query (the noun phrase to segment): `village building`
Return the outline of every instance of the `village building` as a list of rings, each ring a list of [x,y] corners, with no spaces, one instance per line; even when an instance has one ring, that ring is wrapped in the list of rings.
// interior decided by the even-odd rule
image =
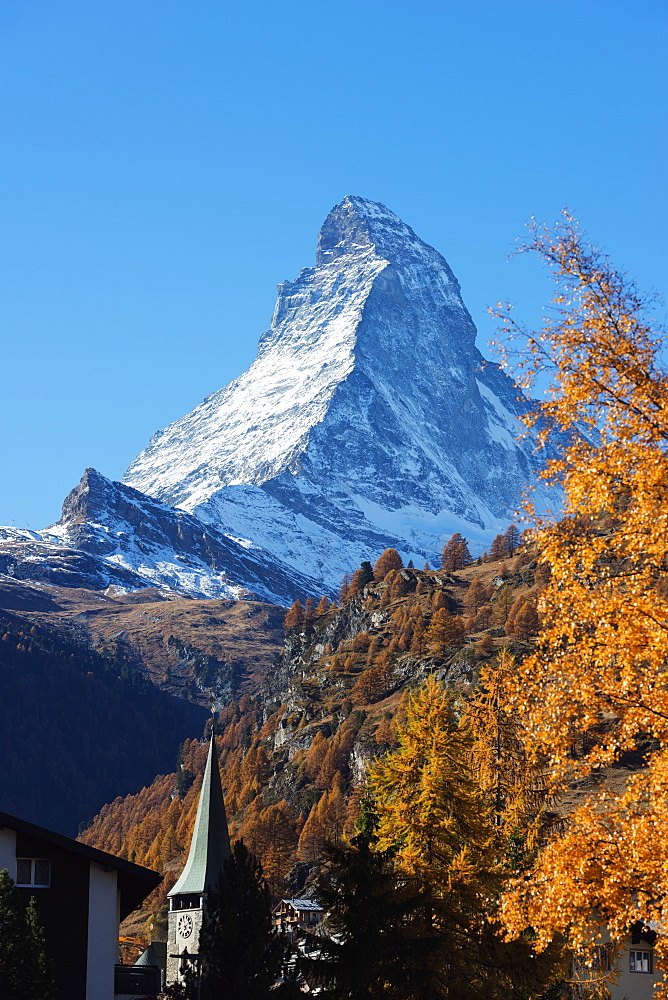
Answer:
[[[201,969],[199,942],[204,913],[216,898],[218,881],[225,862],[230,856],[230,843],[215,740],[212,732],[209,750],[188,857],[183,872],[169,894],[167,957],[167,984],[182,982],[184,967],[191,966],[199,977]]]
[[[619,949],[614,949],[608,944],[598,945],[592,968],[588,968],[575,966],[573,978],[585,981],[593,979],[607,978],[612,972],[612,978],[609,983],[610,1000],[653,1000],[656,986],[663,977],[655,968],[653,947],[656,939],[656,932],[639,922],[632,930],[628,938]],[[603,936],[605,941],[607,937],[607,930]]]
[[[0,811],[0,871],[5,868],[25,901],[34,896],[44,932],[46,951],[53,964],[58,1000],[121,1000],[123,967],[118,966],[119,922],[139,906],[161,880],[161,876],[155,872]],[[148,987],[159,981],[159,970],[150,969],[138,974],[146,991],[132,990],[132,996],[149,995],[152,991]]]
[[[272,920],[274,927],[287,934],[291,941],[296,941],[303,932],[312,932],[323,918],[324,912],[321,906],[314,900],[310,898],[291,898],[280,900],[273,910]]]
[[[163,990],[166,983],[166,964],[167,946],[166,942],[151,941],[147,948],[141,954],[133,966],[125,966],[117,968],[116,979],[117,1000],[126,995],[132,996],[133,1000],[138,1000],[145,996],[152,998]]]
[[[655,994],[655,987],[659,980],[663,978],[655,969],[652,944],[648,941],[644,935],[634,935],[621,949],[616,963],[617,979],[610,987],[611,1000],[652,1000]]]

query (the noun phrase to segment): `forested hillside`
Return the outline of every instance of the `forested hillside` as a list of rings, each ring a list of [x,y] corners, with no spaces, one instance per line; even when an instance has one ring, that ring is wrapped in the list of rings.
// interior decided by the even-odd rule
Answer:
[[[6,610],[0,613],[0,750],[4,774],[0,787],[0,809],[73,836],[82,820],[92,817],[104,802],[129,789],[138,790],[160,772],[172,770],[180,742],[201,727],[206,714],[203,709],[160,692],[122,655],[104,655],[43,626],[31,625]]]
[[[132,666],[162,691],[209,709],[212,700],[224,704],[247,693],[255,693],[282,645],[284,609],[264,602],[209,599],[190,599],[153,588],[128,593],[111,587],[103,593],[84,589],[41,585],[5,577],[0,580],[0,608],[12,612],[28,630],[34,625],[60,634],[69,642],[73,640]]]
[[[404,568],[395,550],[384,552],[373,568],[367,562],[343,583],[340,603],[330,608],[328,600],[290,608],[283,654],[255,700],[248,697],[233,703],[218,716],[218,742],[228,815],[233,833],[259,855],[274,895],[302,891],[319,861],[326,841],[338,842],[345,830],[351,831],[359,812],[359,800],[368,764],[394,746],[396,720],[402,716],[407,693],[432,673],[465,694],[471,689],[482,665],[495,660],[502,646],[525,652],[538,622],[534,601],[545,580],[529,547],[518,548],[515,527],[497,539],[488,559],[472,565],[464,540],[456,536],[444,552],[444,570]],[[162,885],[149,903],[153,913],[161,907],[178,874],[190,837],[206,755],[206,744],[195,738],[184,743],[177,772],[157,778],[149,788],[106,805],[83,836],[84,841],[167,873]]]

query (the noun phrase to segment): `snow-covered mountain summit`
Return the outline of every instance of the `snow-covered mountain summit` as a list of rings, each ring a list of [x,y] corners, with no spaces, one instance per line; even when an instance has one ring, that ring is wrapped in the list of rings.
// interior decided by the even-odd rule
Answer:
[[[251,541],[298,570],[331,586],[343,573],[392,544],[413,558],[434,559],[446,536],[458,529],[482,545],[509,522],[538,464],[531,440],[517,441],[518,415],[530,405],[495,364],[486,363],[475,346],[475,328],[447,262],[385,206],[357,197],[346,197],[328,216],[319,234],[315,267],[303,269],[296,281],[281,284],[270,330],[261,336],[258,357],[244,374],[164,430],[157,432],[127,471],[123,482],[161,501],[184,509],[225,532]]]
[[[399,330],[390,331],[389,343],[365,342],[369,324],[361,324],[371,293],[393,279],[392,266],[399,268],[414,301],[428,294],[428,308],[436,297],[440,306],[456,312],[472,346],[476,332],[461,301],[458,284],[443,258],[421,240],[388,209],[364,199],[348,197],[330,213],[319,235],[315,268],[304,268],[296,281],[280,284],[271,328],[260,339],[258,358],[240,378],[206,399],[194,411],[155,435],[144,452],[130,465],[124,480],[144,492],[191,509],[222,486],[237,483],[260,484],[287,470],[297,472],[312,428],[323,421],[334,396],[355,367],[387,367],[388,361],[401,370]],[[417,316],[411,344],[405,344],[412,353],[428,346]],[[374,348],[381,347],[384,356],[374,359]]]

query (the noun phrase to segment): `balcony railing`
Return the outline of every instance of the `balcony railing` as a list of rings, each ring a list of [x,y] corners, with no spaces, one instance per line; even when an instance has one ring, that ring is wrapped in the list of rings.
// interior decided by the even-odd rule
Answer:
[[[155,997],[161,992],[161,971],[159,966],[128,966],[116,965],[114,979],[114,992],[116,996]]]

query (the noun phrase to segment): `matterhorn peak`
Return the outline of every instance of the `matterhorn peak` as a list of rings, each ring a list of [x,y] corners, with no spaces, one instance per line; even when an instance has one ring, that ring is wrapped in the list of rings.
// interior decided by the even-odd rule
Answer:
[[[319,233],[316,254],[316,266],[323,266],[341,256],[367,252],[374,248],[382,254],[384,247],[391,248],[392,242],[401,239],[407,242],[418,240],[412,230],[407,226],[393,213],[383,205],[357,196],[346,196],[343,201],[333,208],[325,220]]]
[[[246,372],[154,437],[129,467],[124,482],[154,498],[183,509],[227,533],[261,547],[330,589],[343,572],[392,545],[411,558],[433,560],[450,532],[461,531],[479,549],[511,520],[536,466],[531,439],[517,442],[518,417],[530,404],[496,365],[486,362],[475,347],[476,328],[461,298],[460,286],[444,258],[383,204],[348,195],[327,215],[318,238],[315,264],[280,286],[270,329],[261,336],[258,357]]]

